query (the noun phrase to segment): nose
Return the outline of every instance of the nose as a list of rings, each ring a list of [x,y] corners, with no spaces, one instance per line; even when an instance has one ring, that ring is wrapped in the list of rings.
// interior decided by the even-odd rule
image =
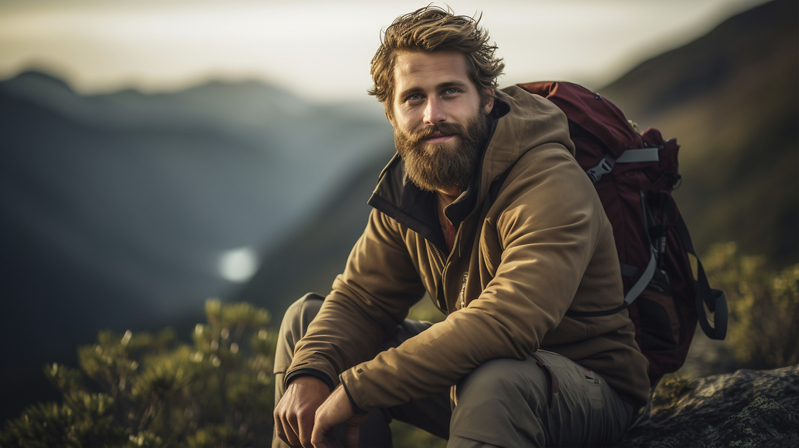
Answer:
[[[439,101],[436,97],[432,96],[428,100],[424,112],[424,120],[425,124],[432,125],[446,120],[446,115]]]

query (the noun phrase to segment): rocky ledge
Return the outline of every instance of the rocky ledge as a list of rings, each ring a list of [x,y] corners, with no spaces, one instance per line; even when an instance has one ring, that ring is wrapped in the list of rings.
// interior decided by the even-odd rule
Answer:
[[[767,371],[740,370],[734,373],[710,376],[691,381],[678,377],[664,379],[658,387],[653,400],[651,417],[628,432],[615,448],[645,447],[650,448],[697,447],[799,447],[799,365]]]

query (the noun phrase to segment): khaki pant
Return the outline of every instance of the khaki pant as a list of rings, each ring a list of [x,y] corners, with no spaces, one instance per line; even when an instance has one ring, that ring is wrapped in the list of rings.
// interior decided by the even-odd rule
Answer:
[[[484,363],[462,379],[448,391],[392,408],[372,410],[368,419],[361,427],[361,447],[391,447],[391,436],[388,424],[393,417],[448,440],[448,447],[608,446],[620,439],[633,418],[633,408],[616,394],[599,375],[582,367],[563,356],[551,352],[537,351],[536,356],[523,360],[501,358]],[[285,371],[290,365],[296,343],[302,337],[321,306],[323,298],[315,294],[308,294],[288,308],[281,325],[275,360],[276,388],[276,403],[285,392],[283,381]],[[432,324],[406,320],[385,343],[384,349],[398,346],[405,340],[427,329]],[[273,447],[287,447],[281,440],[274,438]]]

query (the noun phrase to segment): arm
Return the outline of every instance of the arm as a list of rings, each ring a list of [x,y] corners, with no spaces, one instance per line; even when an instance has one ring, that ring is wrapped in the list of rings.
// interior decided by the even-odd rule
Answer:
[[[295,357],[286,374],[287,390],[275,410],[276,435],[289,444],[306,446],[325,446],[328,434],[337,424],[347,422],[348,429],[345,441],[348,446],[357,446],[358,426],[367,416],[356,413],[344,389],[340,386],[330,393],[333,384],[338,383],[338,373],[349,367],[372,357],[382,348],[383,341],[407,315],[407,309],[422,296],[424,290],[420,282],[418,274],[400,234],[387,225],[388,218],[373,210],[366,229],[350,255],[345,272],[335,280],[333,291],[326,299],[319,313],[310,325],[306,334],[295,348]]]
[[[479,296],[470,301],[467,307],[451,314],[445,320],[406,342],[395,350],[389,350],[342,373],[342,379],[358,407],[368,410],[376,406],[392,406],[445,390],[485,361],[503,357],[524,359],[536,351],[547,333],[557,327],[570,305],[595,248],[602,221],[599,214],[604,213],[592,186],[578,165],[561,150],[542,150],[522,165],[517,165],[496,202],[503,210],[496,221],[495,230],[502,252],[495,276],[485,284]]]
[[[309,326],[306,334],[295,348],[295,356],[286,374],[287,383],[293,380],[294,376],[312,370],[329,379],[332,388],[339,382],[339,373],[350,367],[373,357],[382,349],[383,342],[406,316],[409,308],[420,299],[424,292],[416,266],[410,256],[398,225],[381,213],[373,210],[366,228],[350,254],[344,273],[335,280],[332,291],[325,300],[319,313]]]

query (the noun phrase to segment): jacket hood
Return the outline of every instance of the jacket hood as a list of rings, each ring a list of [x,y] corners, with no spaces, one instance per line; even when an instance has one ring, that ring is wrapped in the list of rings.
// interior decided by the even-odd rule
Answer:
[[[480,176],[480,199],[483,199],[491,182],[510,168],[525,153],[547,143],[559,143],[574,157],[575,147],[569,136],[568,120],[563,112],[550,101],[540,96],[532,94],[514,85],[497,92],[498,106],[508,108],[508,113],[498,120],[496,128],[484,155]]]
[[[522,155],[544,144],[558,143],[574,157],[575,149],[569,135],[569,126],[565,114],[550,101],[540,96],[532,94],[516,86],[496,91],[495,105],[489,115],[489,138],[482,152],[480,166],[466,191],[444,210],[453,225],[457,225],[474,210],[475,205],[484,201],[493,183],[503,179],[503,174],[510,169]],[[442,249],[447,249],[435,212],[436,200],[434,194],[420,189],[407,178],[401,157],[396,153],[380,174],[377,185],[368,203],[375,208],[415,231]]]

